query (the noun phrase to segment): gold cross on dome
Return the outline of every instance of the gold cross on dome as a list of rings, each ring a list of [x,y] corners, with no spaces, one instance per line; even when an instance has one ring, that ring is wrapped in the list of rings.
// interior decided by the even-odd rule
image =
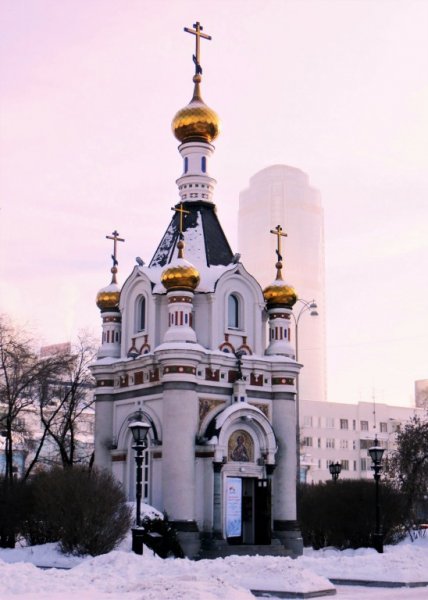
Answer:
[[[277,248],[276,252],[278,257],[278,261],[282,261],[281,246],[281,237],[287,237],[287,233],[283,231],[282,227],[279,225],[277,225],[274,230],[270,230],[270,233],[276,235],[277,237]]]
[[[200,23],[201,22],[197,22],[193,25],[194,29],[192,29],[185,27],[184,31],[189,33],[195,35],[196,39],[196,49],[194,57],[193,55],[193,60],[195,64],[195,71],[196,75],[198,74],[202,74],[202,69],[200,63],[200,37],[211,41],[212,37],[206,34],[202,33],[203,29]]]
[[[179,226],[180,240],[183,236],[183,215],[186,214],[190,214],[190,211],[184,209],[182,203],[180,203],[179,208],[175,207],[171,207],[171,211],[172,210],[178,213],[179,213]]]
[[[124,239],[119,237],[119,233],[115,230],[112,234],[111,236],[107,235],[106,238],[107,239],[113,240],[114,244],[113,245],[113,253],[111,257],[113,261],[113,267],[115,267],[118,265],[117,256],[117,242],[123,242],[126,240]]]

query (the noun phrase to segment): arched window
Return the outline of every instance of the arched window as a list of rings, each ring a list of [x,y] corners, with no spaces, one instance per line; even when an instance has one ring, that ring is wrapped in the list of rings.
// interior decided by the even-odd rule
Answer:
[[[239,301],[238,297],[234,294],[230,294],[228,298],[228,327],[233,328],[239,328],[240,325],[239,320]]]
[[[146,328],[146,300],[144,296],[140,296],[137,301],[136,310],[136,331],[144,331]]]
[[[206,158],[204,155],[201,159],[201,169],[204,174],[206,171]]]
[[[184,160],[184,173],[187,173],[188,171],[188,157],[185,157]]]

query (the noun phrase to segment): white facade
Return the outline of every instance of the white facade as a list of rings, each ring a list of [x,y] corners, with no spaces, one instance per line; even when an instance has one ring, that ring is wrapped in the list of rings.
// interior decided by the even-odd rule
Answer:
[[[304,365],[299,378],[299,393],[301,400],[326,401],[325,303],[324,242],[323,219],[323,211],[319,192],[310,185],[308,176],[299,169],[283,165],[274,165],[258,172],[250,180],[249,187],[240,193],[238,228],[239,251],[246,266],[263,286],[269,283],[271,275],[271,267],[276,245],[275,235],[260,235],[280,224],[288,236],[283,243],[286,279],[295,289],[299,297],[307,301],[315,300],[318,306],[318,317],[311,317],[309,311],[302,315],[298,325],[298,360]],[[293,309],[296,317],[303,305],[298,302]]]
[[[355,404],[309,401],[304,401],[300,404],[301,440],[301,465],[306,471],[306,481],[310,483],[330,480],[329,465],[333,462],[340,462],[342,466],[340,479],[349,479],[372,478],[371,461],[367,449],[372,446],[376,434],[381,445],[388,451],[393,449],[395,444],[395,435],[398,424],[407,422],[415,413],[423,416],[424,412],[421,408],[401,407],[363,402]]]

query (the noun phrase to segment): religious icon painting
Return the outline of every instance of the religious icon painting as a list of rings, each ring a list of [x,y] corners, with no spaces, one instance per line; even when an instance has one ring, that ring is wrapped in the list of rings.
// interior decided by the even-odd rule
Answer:
[[[228,441],[228,460],[238,462],[254,462],[254,444],[252,438],[249,433],[243,430],[238,430],[233,432]]]

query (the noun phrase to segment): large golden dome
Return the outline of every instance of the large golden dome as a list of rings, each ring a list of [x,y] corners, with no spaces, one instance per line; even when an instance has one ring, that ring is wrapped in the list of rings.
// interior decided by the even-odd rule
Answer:
[[[188,261],[182,258],[178,258],[167,268],[163,272],[161,276],[161,282],[167,290],[187,290],[194,291],[198,285],[200,280],[200,276],[198,270]]]
[[[120,294],[120,290],[117,284],[112,282],[111,284],[101,289],[98,293],[96,297],[96,304],[100,310],[105,310],[114,309],[119,306]]]
[[[193,141],[200,141],[210,143],[218,136],[220,127],[220,121],[218,116],[215,111],[208,107],[203,101],[201,97],[199,88],[200,76],[195,75],[194,79],[195,83],[195,89],[193,97],[189,104],[177,112],[172,122],[172,129],[175,136],[181,143]]]

